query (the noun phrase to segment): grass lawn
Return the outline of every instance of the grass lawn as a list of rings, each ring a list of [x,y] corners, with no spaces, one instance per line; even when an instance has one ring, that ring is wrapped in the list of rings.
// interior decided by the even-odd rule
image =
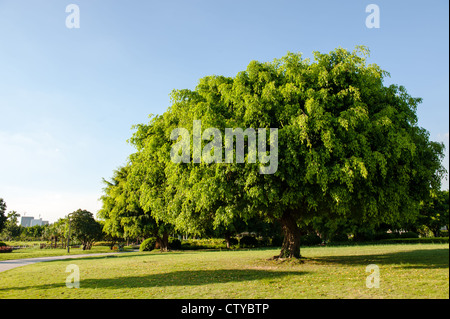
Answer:
[[[164,253],[156,252],[134,252],[110,256],[94,256],[62,261],[43,262],[13,269],[0,273],[0,298],[197,298],[422,298],[449,298],[449,244],[395,244],[391,245],[325,247],[302,248],[302,255],[307,258],[301,262],[295,261],[282,262],[268,259],[278,253],[279,249],[266,249],[223,251],[185,251]],[[76,264],[80,271],[80,288],[67,289],[65,282],[68,275],[65,271],[68,264]],[[366,267],[370,264],[377,264],[380,272],[380,288],[366,288]]]
[[[0,253],[0,261],[5,260],[42,257],[57,256],[67,255],[67,249],[60,248],[52,249],[40,249],[38,245],[33,247],[13,250],[11,253]],[[70,248],[70,255],[80,254],[99,253],[108,253],[113,252],[109,247],[105,246],[95,246],[90,250],[83,250],[80,248]]]

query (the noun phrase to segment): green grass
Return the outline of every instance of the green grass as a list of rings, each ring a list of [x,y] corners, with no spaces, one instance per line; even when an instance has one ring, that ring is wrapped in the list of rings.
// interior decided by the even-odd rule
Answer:
[[[42,257],[57,256],[67,255],[67,249],[58,248],[54,249],[40,249],[39,246],[31,246],[28,248],[14,250],[10,253],[0,253],[0,261],[5,260]],[[99,253],[107,253],[113,252],[109,247],[105,246],[95,246],[90,250],[83,250],[80,248],[70,248],[70,255],[80,254]]]
[[[39,263],[6,271],[0,273],[0,298],[205,298],[409,298],[449,298],[449,244],[396,244],[395,245],[351,246],[302,248],[302,254],[306,259],[299,261],[277,261],[268,259],[278,253],[279,249],[266,249],[219,251],[186,251],[162,253],[156,251],[150,252],[129,253],[110,256],[94,256],[77,259]],[[65,286],[65,280],[68,275],[65,271],[68,264],[76,264],[80,270],[80,289],[70,289]],[[366,288],[366,266],[370,264],[377,264],[380,270],[380,288]]]

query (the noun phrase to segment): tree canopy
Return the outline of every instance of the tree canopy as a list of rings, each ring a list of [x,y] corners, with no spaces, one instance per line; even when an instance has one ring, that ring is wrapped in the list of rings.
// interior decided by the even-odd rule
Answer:
[[[421,201],[430,196],[430,190],[439,190],[441,178],[445,171],[441,164],[443,156],[443,144],[430,141],[428,132],[417,124],[416,108],[422,99],[410,96],[404,87],[396,85],[384,86],[383,79],[389,74],[375,64],[366,64],[370,52],[364,47],[358,47],[352,52],[339,48],[327,54],[314,52],[314,60],[304,59],[301,54],[289,53],[280,59],[264,63],[252,60],[245,71],[239,72],[235,77],[207,76],[201,79],[194,90],[174,90],[171,94],[171,106],[161,115],[152,116],[149,124],[138,124],[130,142],[136,148],[127,165],[127,187],[134,190],[125,197],[141,209],[138,216],[151,216],[155,221],[172,225],[176,231],[202,234],[206,227],[227,229],[236,219],[249,220],[253,218],[280,222],[284,233],[284,240],[279,257],[300,257],[300,226],[309,224],[313,219],[321,216],[332,221],[345,219],[373,225],[417,218]],[[195,125],[199,119],[203,129],[214,128],[224,137],[227,128],[257,129],[277,129],[277,139],[267,138],[269,149],[258,143],[258,151],[267,156],[277,151],[277,170],[269,174],[261,174],[261,167],[267,166],[263,156],[255,159],[250,151],[250,140],[246,135],[247,152],[242,163],[234,156],[233,160],[211,161],[220,152],[220,159],[226,159],[226,141],[218,144],[213,135],[196,132]],[[174,162],[171,158],[171,152],[179,140],[173,140],[173,131],[183,127],[190,135],[188,161]],[[199,143],[203,152],[199,161],[195,149],[195,143]]]

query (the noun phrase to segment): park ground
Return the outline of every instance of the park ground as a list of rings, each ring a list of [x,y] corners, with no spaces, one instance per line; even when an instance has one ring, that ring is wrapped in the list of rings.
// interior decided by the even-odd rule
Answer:
[[[434,299],[449,299],[449,244],[392,244],[387,245],[338,246],[334,247],[305,247],[300,251],[305,258],[299,261],[270,260],[280,249],[176,251],[162,253],[158,251],[146,252],[131,252],[112,255],[86,257],[37,263],[0,272],[0,298],[74,298],[93,299],[128,298],[132,299],[151,298],[275,298],[299,299],[306,298],[333,299],[337,298]],[[80,273],[80,288],[66,288],[66,267],[71,264],[77,265]],[[370,263],[378,266],[380,278],[379,288],[368,288],[365,282],[370,273],[365,270]],[[98,248],[91,252],[104,252]],[[33,253],[23,253],[28,258]]]

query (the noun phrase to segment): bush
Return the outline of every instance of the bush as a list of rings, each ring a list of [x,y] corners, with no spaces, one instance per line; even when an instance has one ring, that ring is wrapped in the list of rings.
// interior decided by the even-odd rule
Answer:
[[[258,241],[255,237],[246,235],[239,240],[239,246],[242,248],[250,248],[257,247],[258,245]]]
[[[380,232],[376,232],[374,236],[374,240],[380,240],[396,238],[396,234],[394,233]]]
[[[110,247],[112,244],[112,242],[106,241],[97,241],[99,242],[95,242],[92,246],[106,246]]]
[[[359,231],[354,234],[353,241],[358,242],[373,241],[375,238],[375,233],[372,231]]]
[[[191,239],[183,240],[181,249],[191,250],[200,249],[226,249],[226,245],[223,239],[217,238],[207,238],[203,239]]]
[[[269,247],[270,245],[270,238],[266,237],[264,237],[258,240],[258,246],[263,247]]]
[[[168,241],[168,244],[170,249],[179,250],[181,249],[181,242],[178,238],[170,237]]]
[[[277,247],[281,247],[283,242],[283,237],[281,236],[273,236],[271,242],[271,246]]]
[[[6,246],[0,246],[0,253],[11,253],[13,251],[13,247],[8,246],[4,245]]]
[[[399,238],[419,238],[419,235],[417,233],[413,232],[406,232],[401,234],[400,234]]]
[[[155,249],[156,242],[156,238],[155,237],[151,237],[146,239],[141,243],[139,250],[142,251],[151,251],[154,249]]]
[[[398,238],[383,240],[380,242],[387,243],[392,243],[405,244],[409,243],[414,244],[422,243],[424,244],[445,243],[449,243],[449,238],[447,237],[429,237],[427,238]]]
[[[329,241],[333,243],[342,242],[346,242],[350,239],[348,239],[348,235],[345,233],[338,233],[330,235]]]
[[[230,237],[229,239],[230,249],[233,246],[237,246],[239,243],[238,239],[234,237]],[[226,244],[227,243],[225,239],[222,243],[226,245]]]
[[[7,246],[5,243],[1,242],[0,243],[0,247],[5,246]]]
[[[300,244],[303,246],[313,246],[318,245],[322,243],[322,239],[316,234],[307,234],[309,235],[302,236],[300,239]]]

